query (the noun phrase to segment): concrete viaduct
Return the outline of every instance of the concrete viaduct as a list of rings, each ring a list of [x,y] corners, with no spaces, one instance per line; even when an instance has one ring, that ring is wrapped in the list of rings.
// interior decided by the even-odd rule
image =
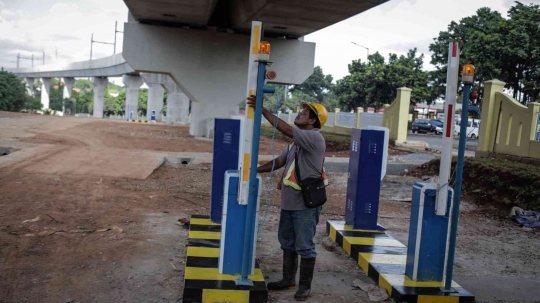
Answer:
[[[129,10],[128,20],[124,28],[123,52],[106,58],[60,65],[51,64],[30,68],[10,69],[32,87],[35,78],[42,78],[41,100],[44,108],[49,108],[49,89],[51,77],[62,78],[65,85],[64,98],[70,98],[75,77],[92,77],[94,85],[94,105],[93,118],[103,118],[104,91],[108,83],[108,77],[122,77],[126,88],[126,116],[130,111],[137,112],[138,91],[143,82],[149,86],[148,113],[154,110],[159,114],[163,106],[164,89],[168,92],[167,107],[168,122],[187,122],[189,113],[189,101],[191,100],[191,113],[190,134],[194,136],[206,135],[207,120],[219,117],[228,117],[238,113],[238,107],[245,99],[250,25],[252,20],[263,21],[265,40],[271,42],[272,52],[271,56],[275,63],[271,66],[277,73],[277,78],[271,82],[282,84],[300,84],[312,74],[314,65],[315,43],[303,42],[303,36],[353,16],[387,1],[383,0],[215,0],[124,0]]]

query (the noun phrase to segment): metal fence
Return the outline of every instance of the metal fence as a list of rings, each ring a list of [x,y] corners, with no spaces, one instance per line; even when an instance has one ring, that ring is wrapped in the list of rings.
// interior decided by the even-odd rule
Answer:
[[[383,121],[384,115],[381,113],[369,113],[363,112],[365,113],[361,113],[360,122],[360,128],[362,128],[370,126],[383,126]]]
[[[337,118],[337,125],[340,126],[351,127],[356,127],[356,113],[345,113],[339,112]]]
[[[383,113],[372,113],[362,112],[360,120],[360,127],[377,126],[383,126]],[[351,113],[339,112],[337,118],[337,126],[349,127],[352,128],[356,127],[356,121],[357,113]],[[334,126],[334,120],[335,112],[328,113],[328,118],[326,126]],[[288,120],[288,113],[280,113],[279,118],[287,122]],[[291,123],[293,123],[298,113],[291,113]],[[265,123],[267,121],[262,121]]]

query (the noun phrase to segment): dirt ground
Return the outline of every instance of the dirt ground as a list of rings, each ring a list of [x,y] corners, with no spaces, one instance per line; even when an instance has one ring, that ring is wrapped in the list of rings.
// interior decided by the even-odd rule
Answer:
[[[171,166],[159,162],[156,170],[152,161],[172,152],[211,152],[212,143],[189,137],[186,127],[159,125],[147,125],[115,121],[23,115],[0,112],[0,147],[9,146],[18,150],[7,156],[0,157],[0,302],[181,302],[187,230],[176,224],[177,220],[193,214],[208,214],[211,183],[211,164]],[[461,213],[455,271],[455,280],[476,295],[479,302],[532,302],[540,298],[540,243],[538,233],[521,228],[502,216],[503,212],[484,206],[480,207],[465,201]],[[320,244],[325,238],[326,219],[343,219],[346,182],[346,174],[331,174],[331,185],[328,190],[329,200],[323,210],[316,239],[319,256],[313,286],[314,294],[310,302],[369,302],[366,293],[351,286],[354,278],[372,283],[352,260],[339,248],[333,252],[326,251]],[[380,221],[396,239],[406,243],[410,211],[410,203],[391,201],[411,196],[412,184],[420,180],[411,177],[387,176],[383,182],[381,192]],[[259,233],[258,257],[267,281],[278,278],[281,270],[281,255],[276,235],[279,210],[279,193],[274,190],[280,171],[274,173],[269,198],[263,197],[263,202],[269,201],[268,213]],[[270,292],[271,302],[291,302],[294,291]],[[104,161],[98,169],[91,169],[96,163],[84,159],[88,156]],[[268,152],[268,139],[262,139],[263,154]],[[103,170],[104,166],[117,162],[123,164]],[[261,205],[261,215],[265,214],[266,205]],[[66,165],[73,169],[57,169]]]

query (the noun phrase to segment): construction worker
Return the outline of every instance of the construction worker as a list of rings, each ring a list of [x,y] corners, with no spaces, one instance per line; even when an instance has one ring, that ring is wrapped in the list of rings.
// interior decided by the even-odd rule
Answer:
[[[268,283],[268,290],[294,289],[296,285],[295,281],[298,265],[298,255],[301,255],[299,285],[294,298],[299,301],[307,300],[311,292],[311,283],[313,276],[316,257],[316,251],[313,239],[316,233],[316,225],[318,224],[321,207],[307,208],[304,204],[303,198],[295,176],[295,158],[298,148],[298,157],[297,161],[301,179],[310,178],[326,178],[323,168],[326,145],[325,140],[319,130],[326,122],[328,118],[328,112],[322,104],[306,104],[294,120],[295,127],[274,116],[272,112],[263,107],[263,115],[273,126],[277,118],[277,130],[294,140],[284,149],[280,156],[275,159],[274,169],[286,168],[280,181],[281,191],[281,212],[278,233],[278,237],[283,253],[283,276],[280,281]],[[273,160],[258,167],[257,173],[270,172],[273,165]],[[255,96],[250,96],[247,104],[252,107],[256,106]]]

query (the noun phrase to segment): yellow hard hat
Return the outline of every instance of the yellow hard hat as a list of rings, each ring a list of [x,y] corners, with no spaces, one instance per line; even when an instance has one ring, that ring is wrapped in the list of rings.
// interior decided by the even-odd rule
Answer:
[[[328,117],[328,113],[326,109],[322,104],[316,103],[305,103],[302,105],[304,109],[307,107],[314,111],[317,116],[321,128],[324,126],[327,121]]]

